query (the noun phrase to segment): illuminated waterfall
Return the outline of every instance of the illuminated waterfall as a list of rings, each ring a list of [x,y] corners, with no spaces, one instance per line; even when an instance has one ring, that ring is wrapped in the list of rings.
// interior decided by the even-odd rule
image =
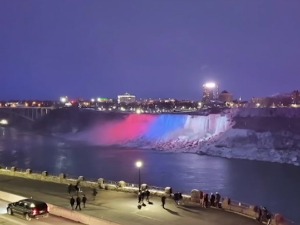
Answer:
[[[172,148],[176,148],[176,144],[178,144],[177,148],[191,146],[191,142],[195,145],[200,142],[217,135],[225,131],[229,128],[229,121],[226,115],[212,114],[207,116],[189,115],[163,114],[158,115],[138,114],[130,114],[119,119],[109,120],[103,123],[96,124],[96,126],[87,132],[78,135],[76,139],[84,139],[90,143],[96,145],[126,145],[130,144],[138,147],[147,145],[152,148],[159,148],[163,146],[163,148],[168,148],[168,144],[172,143]]]

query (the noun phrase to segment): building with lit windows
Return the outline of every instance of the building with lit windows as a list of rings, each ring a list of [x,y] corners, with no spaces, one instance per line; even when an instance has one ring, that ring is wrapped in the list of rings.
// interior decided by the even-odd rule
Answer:
[[[218,99],[218,85],[216,83],[212,82],[208,82],[203,85],[203,92],[202,101],[205,102],[210,102],[210,101]]]
[[[126,103],[126,104],[135,102],[136,100],[136,96],[132,95],[128,93],[123,94],[125,95],[118,95],[118,103]]]

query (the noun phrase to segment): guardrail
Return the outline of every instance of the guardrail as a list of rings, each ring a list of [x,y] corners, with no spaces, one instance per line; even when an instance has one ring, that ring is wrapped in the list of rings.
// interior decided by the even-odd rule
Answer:
[[[97,181],[93,181],[87,180],[82,176],[76,177],[67,177],[67,175],[63,173],[56,175],[51,175],[46,171],[34,172],[30,169],[21,169],[14,167],[0,167],[0,174],[5,175],[20,177],[30,179],[39,180],[47,182],[52,182],[69,185],[71,184],[75,186],[78,185],[84,187],[105,189],[108,190],[116,190],[120,191],[138,193],[139,189],[139,185],[132,183],[127,183],[124,181],[117,181],[107,180],[103,178],[99,178]],[[227,197],[223,197],[219,203],[216,208],[220,207],[224,210],[240,214],[255,219],[259,218],[259,213],[261,208],[257,206],[233,200]],[[200,190],[193,189],[190,194],[182,194],[181,203],[187,205],[195,205],[193,206],[203,207],[202,203],[203,199]],[[164,187],[150,186],[146,184],[141,184],[141,190],[150,190],[151,195],[158,196],[166,196],[170,198],[174,198],[175,197],[172,190],[172,187]],[[286,218],[282,215],[277,213],[277,214],[272,213],[271,221],[270,219],[269,224],[272,225],[296,225],[294,222]],[[262,217],[263,221],[266,219]],[[66,188],[67,191],[67,185]]]

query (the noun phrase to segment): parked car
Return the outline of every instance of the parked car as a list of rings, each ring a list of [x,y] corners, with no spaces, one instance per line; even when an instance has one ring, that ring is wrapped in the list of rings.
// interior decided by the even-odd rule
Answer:
[[[45,202],[39,201],[32,199],[25,199],[17,202],[9,203],[7,207],[7,213],[10,215],[19,215],[24,217],[28,221],[32,219],[32,218],[36,218],[37,219],[43,217],[48,217],[49,213],[49,209],[47,204]]]

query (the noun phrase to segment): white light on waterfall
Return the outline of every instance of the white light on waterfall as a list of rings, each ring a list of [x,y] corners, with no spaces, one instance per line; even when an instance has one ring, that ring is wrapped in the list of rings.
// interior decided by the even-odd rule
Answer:
[[[260,103],[256,103],[256,106],[257,108],[260,107]]]
[[[140,114],[141,113],[141,109],[137,109],[136,112],[138,114]]]

